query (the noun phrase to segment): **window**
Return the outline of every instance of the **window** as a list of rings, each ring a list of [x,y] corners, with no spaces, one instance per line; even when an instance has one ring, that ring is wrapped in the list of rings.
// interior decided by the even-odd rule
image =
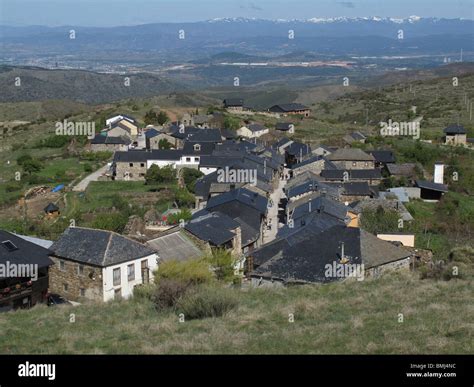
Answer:
[[[84,275],[84,265],[80,264],[78,264],[78,275]]]
[[[201,149],[201,145],[199,144],[195,144],[194,147],[194,151],[200,151]]]
[[[145,165],[146,164],[142,163],[141,162],[140,167],[144,168],[142,167],[145,167]]]
[[[68,284],[67,283],[63,283],[63,289],[66,293],[68,290]]]
[[[352,166],[356,166],[358,164],[355,162],[356,161],[352,162]]]
[[[186,162],[191,162],[191,158],[190,157],[186,157]]]
[[[117,269],[113,269],[113,286],[119,286],[121,283],[121,272],[120,268],[115,268]]]
[[[135,264],[131,264],[127,266],[127,273],[128,281],[132,281],[135,280]]]
[[[80,295],[81,297],[85,297],[86,294],[85,289],[86,288],[80,288]]]
[[[61,271],[65,271],[65,262],[62,260],[60,260],[59,263],[59,267]]]
[[[133,167],[133,163],[129,163],[129,166],[132,167]]]
[[[18,250],[18,248],[14,243],[9,240],[2,242],[3,247],[6,249],[10,252],[17,250]]]
[[[122,297],[121,288],[117,288],[119,289],[115,289],[114,292],[114,299],[121,299]]]
[[[194,160],[195,162],[199,162],[199,157],[195,157]]]

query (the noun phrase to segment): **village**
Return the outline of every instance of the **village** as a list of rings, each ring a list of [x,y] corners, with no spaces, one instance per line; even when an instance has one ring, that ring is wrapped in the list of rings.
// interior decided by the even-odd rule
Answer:
[[[86,190],[90,181],[134,181],[148,184],[151,180],[169,178],[184,187],[187,176],[193,176],[193,197],[187,208],[173,208],[161,215],[155,210],[148,210],[143,220],[132,217],[130,227],[122,233],[103,229],[76,226],[73,221],[55,241],[0,230],[0,263],[14,262],[38,268],[37,279],[30,276],[3,279],[0,283],[0,307],[4,310],[32,307],[36,304],[100,302],[132,297],[137,288],[151,282],[163,263],[192,261],[219,250],[232,255],[233,283],[243,287],[276,287],[379,277],[388,270],[412,270],[419,264],[432,264],[432,250],[415,248],[415,233],[408,227],[414,218],[405,205],[414,199],[436,204],[449,191],[444,164],[438,161],[430,171],[415,163],[399,163],[389,149],[362,150],[356,145],[365,143],[369,133],[354,132],[343,137],[344,147],[312,145],[293,139],[299,124],[312,113],[309,107],[296,103],[275,105],[260,113],[278,120],[272,128],[245,118],[253,113],[241,98],[223,100],[222,110],[209,114],[185,114],[177,120],[160,125],[142,125],[130,115],[118,114],[107,119],[106,126],[90,139],[90,152],[113,152],[112,160],[71,189],[80,192]],[[446,146],[471,146],[465,129],[458,124],[444,128]],[[384,223],[384,215],[395,217],[397,227],[386,231],[366,230],[363,218],[376,213]],[[61,216],[63,203],[58,200],[44,207],[44,216],[52,220]],[[231,114],[241,123],[236,130],[222,128],[222,111]],[[389,187],[383,182],[388,179],[399,183]],[[57,186],[51,193],[65,190],[65,186]]]

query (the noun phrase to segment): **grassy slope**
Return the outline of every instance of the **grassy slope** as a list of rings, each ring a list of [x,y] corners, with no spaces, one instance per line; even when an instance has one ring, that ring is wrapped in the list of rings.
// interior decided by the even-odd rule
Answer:
[[[138,300],[72,307],[50,308],[43,306],[28,310],[0,315],[0,353],[263,353],[440,353],[472,353],[474,349],[474,306],[472,302],[472,280],[452,280],[448,282],[418,279],[413,273],[392,273],[375,280],[328,285],[299,287],[284,289],[258,289],[240,292],[240,307],[223,317],[180,322],[173,312],[157,313],[150,301]],[[296,320],[290,324],[288,317],[293,312]],[[398,322],[399,312],[404,314],[404,322]],[[75,314],[75,323],[69,321],[71,312]]]

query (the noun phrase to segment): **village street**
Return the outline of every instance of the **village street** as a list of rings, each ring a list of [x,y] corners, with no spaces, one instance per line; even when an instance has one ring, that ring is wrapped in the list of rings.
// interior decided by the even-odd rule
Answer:
[[[280,179],[277,188],[271,193],[269,201],[272,205],[269,204],[267,216],[267,224],[271,224],[271,228],[269,231],[267,227],[264,227],[263,242],[266,243],[273,241],[276,237],[278,230],[279,226],[278,221],[278,205],[281,199],[285,197],[283,190],[288,180]],[[284,176],[288,173],[286,168],[282,176]]]

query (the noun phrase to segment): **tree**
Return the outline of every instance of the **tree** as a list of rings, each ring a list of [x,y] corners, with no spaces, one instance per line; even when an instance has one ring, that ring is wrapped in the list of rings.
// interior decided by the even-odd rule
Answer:
[[[184,182],[186,186],[186,187],[190,192],[195,193],[195,186],[197,179],[205,175],[202,172],[196,169],[188,168],[183,168],[182,174]]]
[[[176,178],[176,174],[172,167],[168,166],[161,168],[156,165],[152,165],[148,170],[146,174],[145,179],[147,184],[154,183],[160,183],[173,182]]]
[[[158,120],[159,125],[162,125],[166,123],[169,119],[168,114],[167,116],[166,112],[160,111],[160,112],[157,117],[157,122]]]
[[[144,122],[146,125],[150,125],[153,124],[158,121],[158,117],[156,113],[152,110],[150,110],[145,113]]]
[[[220,248],[212,250],[211,254],[210,254],[204,258],[209,263],[213,270],[217,280],[221,281],[230,282],[234,279],[235,265],[235,260],[232,255],[231,251]]]
[[[22,166],[24,171],[31,174],[32,173],[39,172],[43,167],[42,163],[39,160],[33,159],[29,160],[24,161]]]
[[[171,149],[172,145],[168,140],[163,138],[164,139],[159,140],[159,141],[158,145],[159,149]]]
[[[239,129],[240,125],[240,120],[234,117],[227,116],[224,120],[223,124],[224,126],[224,128],[229,129],[235,130]]]

